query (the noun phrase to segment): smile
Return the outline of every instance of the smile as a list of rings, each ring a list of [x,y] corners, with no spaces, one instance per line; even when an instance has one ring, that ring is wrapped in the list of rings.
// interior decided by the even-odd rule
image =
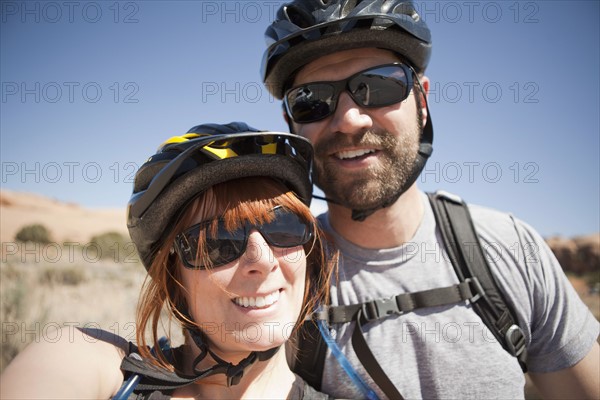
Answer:
[[[376,150],[372,149],[357,149],[359,150],[355,150],[341,151],[335,154],[337,158],[342,160],[346,159],[355,158],[363,156],[367,154],[375,153]]]
[[[279,290],[278,290],[265,296],[251,297],[238,297],[232,300],[236,305],[247,308],[265,308],[270,306],[278,301],[280,294]]]

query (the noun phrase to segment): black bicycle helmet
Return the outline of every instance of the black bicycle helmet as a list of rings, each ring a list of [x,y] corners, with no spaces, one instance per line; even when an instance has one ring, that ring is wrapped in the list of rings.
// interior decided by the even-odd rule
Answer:
[[[356,48],[373,47],[390,50],[400,55],[409,62],[418,73],[425,72],[431,53],[431,35],[427,26],[416,11],[412,1],[400,0],[295,0],[282,6],[277,13],[276,19],[267,29],[265,33],[267,48],[262,59],[261,76],[268,89],[276,98],[281,99],[284,91],[300,68],[320,57],[334,52]]]
[[[150,157],[140,168],[135,176],[133,193],[127,207],[127,224],[131,238],[135,244],[143,264],[148,269],[168,227],[183,207],[203,192],[216,184],[239,178],[264,176],[280,180],[306,204],[310,205],[312,197],[312,147],[309,141],[299,136],[286,133],[259,131],[241,122],[233,122],[225,125],[207,124],[195,126],[185,135],[171,138],[160,146],[156,154]]]

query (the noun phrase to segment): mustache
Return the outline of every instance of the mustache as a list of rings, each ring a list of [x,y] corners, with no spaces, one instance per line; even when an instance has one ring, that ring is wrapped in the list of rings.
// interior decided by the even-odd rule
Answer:
[[[386,150],[395,148],[398,143],[398,139],[390,133],[386,131],[367,130],[359,134],[353,135],[337,132],[313,144],[314,148],[314,152],[316,156],[322,156],[331,154],[350,147],[371,147]]]

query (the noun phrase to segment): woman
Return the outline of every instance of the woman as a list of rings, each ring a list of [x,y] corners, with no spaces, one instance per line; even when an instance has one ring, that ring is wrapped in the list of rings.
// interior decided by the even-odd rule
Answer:
[[[183,136],[169,139],[137,172],[132,197],[128,206],[128,228],[149,276],[144,286],[138,307],[137,326],[137,346],[103,332],[84,331],[83,339],[63,340],[56,344],[40,343],[29,347],[7,368],[2,378],[2,396],[8,398],[20,397],[125,398],[130,395],[137,398],[317,398],[325,396],[313,390],[289,369],[286,358],[290,354],[285,344],[308,314],[327,299],[332,263],[325,259],[319,231],[309,209],[312,187],[310,179],[312,149],[306,140],[292,135],[256,131],[241,122],[225,125],[201,124]],[[158,335],[161,312],[164,308],[183,327],[185,343],[174,349],[164,349]],[[152,335],[149,343],[144,335],[149,330]]]

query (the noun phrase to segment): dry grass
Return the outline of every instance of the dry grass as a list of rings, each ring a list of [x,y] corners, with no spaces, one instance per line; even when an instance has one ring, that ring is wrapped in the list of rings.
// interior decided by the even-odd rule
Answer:
[[[52,340],[52,332],[60,326],[81,327],[99,327],[121,335],[129,340],[134,340],[135,312],[140,287],[145,276],[145,269],[138,263],[116,263],[110,260],[106,261],[89,262],[75,252],[71,258],[65,254],[58,260],[52,255],[52,262],[44,258],[43,254],[30,252],[26,254],[3,255],[0,267],[0,319],[2,323],[2,348],[0,366],[0,372],[13,357],[29,343],[34,340]]]

